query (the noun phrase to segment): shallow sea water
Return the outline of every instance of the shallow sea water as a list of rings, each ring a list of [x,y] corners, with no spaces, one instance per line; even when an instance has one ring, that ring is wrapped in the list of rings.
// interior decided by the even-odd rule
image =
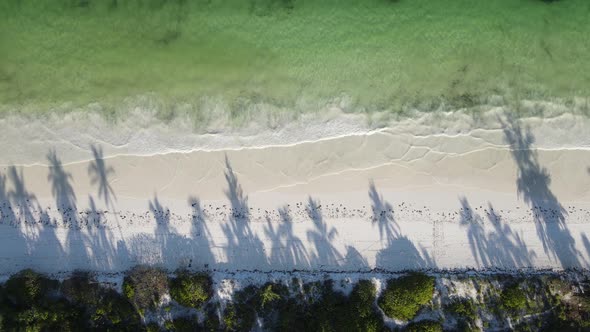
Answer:
[[[76,110],[87,105],[100,105],[100,113],[115,118],[134,109],[126,104],[127,99],[149,96],[161,120],[170,120],[180,113],[190,113],[196,125],[213,121],[211,108],[202,105],[212,99],[221,100],[224,115],[232,119],[231,124],[242,125],[255,117],[261,105],[288,119],[304,113],[321,111],[327,105],[346,96],[345,112],[384,111],[397,114],[411,107],[427,111],[440,109],[440,105],[450,105],[454,108],[471,107],[496,94],[507,100],[538,99],[588,97],[590,90],[590,23],[590,2],[583,0],[542,1],[538,0],[454,0],[438,1],[416,0],[315,1],[293,0],[197,0],[193,1],[169,0],[4,0],[0,5],[0,101],[2,113],[25,112],[35,114]]]

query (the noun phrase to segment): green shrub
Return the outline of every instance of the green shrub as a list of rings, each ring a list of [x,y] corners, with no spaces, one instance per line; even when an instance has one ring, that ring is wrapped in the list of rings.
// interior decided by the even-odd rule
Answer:
[[[160,331],[160,327],[157,323],[153,322],[150,323],[149,323],[145,326],[145,330],[148,332],[158,332]]]
[[[260,306],[263,308],[267,307],[273,303],[274,302],[281,299],[281,298],[282,297],[273,290],[273,286],[274,285],[270,284],[262,288],[260,292]]]
[[[51,290],[56,290],[58,285],[56,281],[49,279],[41,274],[29,269],[26,269],[10,277],[5,286],[5,296],[18,306],[30,306],[47,294]]]
[[[376,293],[375,287],[371,281],[365,280],[357,282],[349,296],[333,289],[331,281],[327,281],[320,286],[316,285],[310,289],[315,289],[320,292],[319,297],[315,297],[309,298],[310,302],[304,302],[299,304],[299,308],[288,308],[289,313],[297,313],[297,317],[292,317],[289,319],[301,322],[297,327],[289,329],[291,331],[301,330],[318,331],[379,331],[383,329],[383,322],[374,304]]]
[[[184,306],[195,308],[200,308],[202,304],[211,298],[213,291],[211,278],[205,274],[196,274],[185,271],[180,271],[175,278],[170,281],[170,295],[175,301]]]
[[[240,320],[238,317],[236,309],[234,305],[232,304],[228,304],[224,311],[223,316],[223,325],[225,326],[225,330],[228,331],[233,331],[237,330],[240,324]]]
[[[391,279],[387,282],[387,286],[378,301],[379,306],[387,316],[402,320],[410,320],[415,317],[421,306],[429,302],[433,296],[434,288],[434,278],[421,273],[414,273],[395,279]]]
[[[87,273],[75,273],[70,278],[63,281],[61,289],[63,296],[71,302],[81,307],[85,308],[88,325],[94,328],[132,327],[140,325],[140,318],[133,306],[128,300],[112,289],[101,286],[92,276]]]
[[[513,285],[505,286],[503,290],[500,297],[501,303],[501,307],[506,310],[515,311],[521,310],[525,308],[527,299],[524,291],[520,288],[518,284],[511,284]]]
[[[59,296],[58,289],[59,283],[31,270],[24,270],[12,276],[5,284],[4,295],[0,297],[1,301],[0,306],[0,316],[3,316],[2,329],[10,331],[51,331],[55,330],[66,331],[78,330],[82,328],[81,321],[81,313],[79,309],[71,305],[64,299]]]
[[[251,329],[254,324],[257,316],[264,320],[265,327],[270,330],[286,330],[279,327],[284,321],[281,317],[288,302],[289,290],[287,286],[276,283],[267,283],[259,287],[258,286],[250,285],[235,293],[231,304],[227,306],[223,314],[223,319],[226,330],[231,330],[246,331]]]
[[[115,291],[110,289],[101,292],[100,301],[95,307],[89,307],[93,324],[93,326],[101,327],[122,326],[135,326],[140,324],[140,318],[137,311],[135,311],[132,304],[126,299],[121,296]]]
[[[130,279],[126,278],[124,278],[123,285],[123,293],[127,299],[132,300],[134,299],[135,295],[135,291]]]
[[[147,309],[152,309],[156,307],[160,301],[161,297],[168,292],[168,278],[165,271],[157,268],[142,266],[136,266],[128,272],[127,276],[124,278],[123,289],[126,297],[142,312]]]
[[[405,329],[406,332],[442,332],[443,330],[442,326],[439,322],[435,321],[427,320],[422,321],[409,323]]]
[[[220,321],[215,307],[211,305],[208,305],[205,311],[206,316],[204,322],[203,331],[213,332],[221,330],[220,329]]]
[[[333,289],[331,280],[324,283],[320,289],[321,291],[321,297],[314,302],[309,310],[310,315],[312,319],[308,322],[306,330],[325,331],[343,331],[350,328],[349,324],[350,318],[348,298],[342,293]]]
[[[83,306],[94,305],[99,301],[99,294],[100,288],[94,279],[89,273],[81,272],[74,272],[71,277],[63,281],[61,287],[61,291],[64,297],[70,301]]]
[[[369,280],[360,280],[354,287],[349,297],[350,309],[348,317],[350,321],[348,324],[353,331],[379,331],[383,329],[383,321],[375,309],[374,305],[374,301],[376,297],[376,289],[373,283]]]
[[[446,310],[455,315],[463,318],[467,318],[469,321],[473,321],[477,318],[477,314],[476,307],[472,300],[468,299],[455,299],[450,303],[446,306]]]
[[[170,322],[166,323],[170,323],[166,326],[169,331],[188,332],[191,332],[199,330],[199,326],[198,323],[195,318],[190,317],[187,317],[183,318],[177,318]]]
[[[28,308],[19,310],[13,313],[10,324],[7,324],[7,330],[22,330],[24,326],[26,331],[74,331],[79,330],[82,326],[80,319],[80,314],[79,310],[63,300],[58,300],[45,303],[35,304]]]
[[[227,306],[223,316],[224,324],[227,330],[248,331],[253,328],[258,312],[262,310],[261,290],[269,285],[269,284],[259,287],[250,285],[239,291],[234,294],[233,303]],[[272,288],[268,291],[272,293]]]
[[[261,315],[270,315],[285,303],[285,301],[289,296],[289,288],[283,284],[275,283],[266,283],[265,285],[261,286],[258,290],[256,295],[253,299],[258,311]]]
[[[471,321],[467,319],[459,319],[457,323],[457,325],[455,331],[460,332],[480,332],[481,330],[480,328],[476,326],[474,321]],[[486,323],[488,322],[484,322],[484,326]]]
[[[306,306],[300,302],[295,299],[288,299],[279,309],[276,325],[275,323],[275,330],[288,332],[293,331],[297,331],[313,330],[309,328],[306,329],[307,324],[311,321],[310,312]]]

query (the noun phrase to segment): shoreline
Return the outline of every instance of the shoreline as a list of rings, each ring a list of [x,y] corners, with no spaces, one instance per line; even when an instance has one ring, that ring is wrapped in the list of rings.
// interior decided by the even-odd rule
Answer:
[[[533,130],[535,149],[541,150],[562,149],[590,149],[590,139],[585,130],[590,124],[590,118],[577,106],[541,101],[522,101],[519,107],[518,119],[514,118],[513,106],[506,105],[479,105],[476,110],[468,108],[446,111],[422,111],[414,109],[410,115],[400,116],[388,112],[364,113],[351,112],[341,105],[326,105],[312,112],[298,114],[295,118],[284,119],[273,125],[269,123],[267,117],[273,114],[269,111],[255,112],[249,115],[251,119],[235,127],[222,111],[211,110],[218,119],[199,128],[189,114],[180,113],[167,122],[158,118],[155,109],[131,107],[128,114],[114,122],[105,118],[91,108],[78,110],[65,116],[50,115],[37,118],[16,114],[0,119],[0,140],[5,143],[0,145],[3,151],[0,166],[25,166],[47,165],[46,155],[50,148],[59,154],[63,165],[89,161],[94,158],[92,147],[101,147],[103,159],[126,156],[146,157],[170,154],[189,154],[194,153],[285,148],[300,145],[308,145],[353,137],[367,137],[388,134],[395,140],[420,142],[420,140],[471,137],[473,146],[478,138],[484,146],[507,147],[507,142],[495,132],[502,130],[502,119],[510,118],[519,122],[522,127]]]

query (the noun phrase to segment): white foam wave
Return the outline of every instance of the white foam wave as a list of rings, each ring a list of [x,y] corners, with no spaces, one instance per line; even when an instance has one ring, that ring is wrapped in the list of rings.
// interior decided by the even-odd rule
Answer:
[[[357,135],[368,135],[385,132],[394,135],[409,135],[419,138],[423,137],[465,135],[480,139],[491,145],[505,146],[506,142],[498,139],[497,131],[502,130],[501,118],[515,112],[513,107],[498,105],[481,105],[474,109],[422,112],[414,109],[401,117],[390,112],[350,113],[350,105],[341,101],[329,103],[322,107],[295,115],[258,105],[258,111],[251,112],[247,121],[238,126],[232,125],[221,104],[212,102],[207,106],[209,119],[202,125],[195,125],[195,118],[189,113],[179,113],[168,121],[162,120],[157,104],[126,105],[129,109],[113,121],[104,117],[97,104],[66,113],[50,112],[42,117],[23,116],[15,113],[0,119],[0,165],[23,165],[46,164],[46,156],[49,150],[56,150],[65,164],[92,159],[91,146],[101,145],[104,158],[123,155],[151,155],[183,152],[252,149],[291,145]],[[578,111],[575,106],[554,102],[540,102],[524,101],[519,104],[519,112],[530,115],[520,119],[523,126],[530,127],[536,137],[535,146],[541,149],[590,149],[590,119]]]

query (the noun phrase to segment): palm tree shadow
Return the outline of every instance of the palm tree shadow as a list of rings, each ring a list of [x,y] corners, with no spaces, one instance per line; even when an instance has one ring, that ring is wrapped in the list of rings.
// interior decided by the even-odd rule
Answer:
[[[588,256],[589,258],[590,256],[590,241],[586,235],[585,233],[583,234],[582,235],[582,241],[585,249]]]
[[[106,166],[103,155],[102,147],[94,145],[91,145],[91,149],[93,154],[93,161],[89,164],[88,173],[91,178],[91,184],[98,184],[98,196],[103,198],[108,207],[117,198],[109,182],[109,177],[115,174],[114,168],[110,166]]]
[[[13,210],[12,205],[9,198],[10,194],[7,187],[7,176],[0,173],[0,224],[13,225],[16,223],[16,216]]]
[[[377,253],[376,262],[376,267],[381,269],[390,270],[425,269],[437,267],[435,261],[424,248],[418,249],[416,246],[407,236],[403,235],[399,226],[395,221],[393,208],[391,204],[383,199],[383,198],[378,192],[373,181],[370,181],[368,194],[372,204],[373,214],[372,222],[377,223],[380,232],[381,240],[386,239],[387,246]]]
[[[492,224],[493,230],[487,232],[484,227],[484,221],[474,210],[470,205],[466,198],[460,198],[461,208],[460,213],[461,219],[460,224],[464,226],[468,227],[467,235],[469,240],[471,251],[479,267],[494,268],[520,268],[532,266],[532,259],[537,256],[534,251],[528,249],[521,236],[513,231],[509,225],[501,221],[501,216],[497,214],[493,206],[489,203],[486,213],[488,221]]]
[[[165,207],[160,201],[156,194],[152,200],[148,202],[148,208],[156,223],[154,235],[143,233],[120,242],[113,248],[118,252],[117,257],[121,256],[130,258],[136,263],[154,265],[161,265],[171,269],[190,265],[194,256],[194,242],[189,238],[178,234],[171,221],[172,214],[169,208]]]
[[[194,255],[200,260],[205,268],[208,268],[209,264],[215,263],[215,258],[211,250],[212,245],[209,240],[213,237],[207,226],[206,220],[206,216],[201,206],[199,198],[194,197],[190,197],[188,201],[192,208],[192,237],[198,251],[198,255]]]
[[[505,122],[499,118],[505,137],[505,141],[509,144],[511,153],[517,167],[517,194],[531,207],[533,214],[538,236],[542,242],[545,252],[558,260],[564,268],[580,266],[579,253],[575,248],[575,242],[565,221],[567,213],[550,188],[551,179],[547,170],[539,164],[537,153],[533,146],[535,139],[528,127],[523,129],[518,121],[509,116]]]
[[[366,271],[370,269],[369,263],[365,257],[357,249],[352,246],[346,245],[346,256],[345,254],[346,267],[349,269],[353,269],[359,271]]]
[[[38,257],[55,257],[61,261],[63,253],[60,241],[57,239],[55,231],[52,227],[49,215],[37,202],[34,195],[27,190],[22,172],[17,172],[16,168],[11,166],[8,171],[8,176],[0,174],[0,224],[15,227],[11,231],[15,235],[3,240],[10,243],[8,250],[4,250],[4,255],[10,255],[10,259],[14,259],[15,255],[24,255],[22,260],[19,265],[26,268],[38,268],[49,265],[56,265],[56,262],[48,262]],[[9,192],[7,189],[7,178],[11,179],[13,190]],[[31,228],[31,232],[28,231],[30,226],[37,221],[41,224]],[[25,228],[20,224],[25,221]],[[37,215],[38,220],[34,219]]]
[[[35,219],[33,210],[33,206],[38,204],[37,200],[35,195],[29,192],[26,188],[22,171],[19,173],[15,167],[11,166],[8,170],[8,175],[13,185],[13,190],[8,193],[9,199],[12,200],[13,204],[11,209],[13,214],[14,220],[17,224],[21,221],[25,223],[34,223]]]
[[[127,255],[122,255],[123,251],[121,251],[113,241],[112,232],[104,226],[103,221],[104,215],[102,211],[98,210],[94,198],[88,194],[89,209],[87,209],[85,214],[87,219],[86,223],[93,226],[89,230],[89,235],[86,241],[86,246],[90,247],[93,259],[92,264],[95,268],[99,268],[104,271],[109,270],[128,259]]]
[[[382,196],[377,191],[374,183],[371,179],[369,186],[369,194],[372,204],[372,211],[373,215],[371,220],[373,223],[378,225],[380,234],[381,242],[385,239],[387,243],[398,237],[400,233],[399,227],[395,221],[393,207],[389,202],[383,200]]]
[[[149,202],[149,209],[153,216],[156,222],[156,241],[161,247],[160,253],[164,255],[167,251],[169,243],[168,243],[172,235],[170,220],[170,210],[162,205],[156,195],[153,200]]]
[[[311,258],[312,265],[319,266],[320,268],[324,266],[338,266],[344,258],[333,245],[332,243],[338,234],[336,228],[328,226],[324,220],[321,211],[321,204],[309,196],[306,208],[307,215],[312,221],[314,225],[314,229],[307,232],[307,236],[308,240],[314,243],[315,249],[315,253]]]
[[[492,265],[492,264],[488,256],[489,248],[488,249],[489,243],[487,239],[485,230],[483,226],[483,221],[479,215],[474,215],[472,211],[473,211],[469,203],[465,197],[460,198],[461,205],[460,216],[460,224],[464,226],[468,227],[467,235],[472,253],[479,267],[487,267]]]
[[[277,209],[281,220],[278,231],[278,233],[285,239],[287,246],[287,259],[293,266],[304,267],[309,266],[309,260],[307,252],[303,243],[298,237],[294,235],[293,225],[293,221],[287,206]]]
[[[278,209],[280,221],[277,227],[268,217],[264,230],[266,237],[270,239],[272,243],[271,248],[271,252],[269,256],[269,263],[273,268],[280,267],[284,270],[299,268],[305,268],[309,266],[309,262],[306,249],[302,241],[294,234],[293,225],[293,220],[290,213],[289,207],[286,205]]]
[[[76,260],[67,260],[68,268],[71,270],[77,268],[77,262],[90,262],[89,250],[93,251],[92,247],[87,245],[89,240],[80,230],[83,221],[79,216],[76,196],[71,181],[73,181],[72,175],[64,169],[63,165],[54,149],[47,154],[49,165],[48,181],[50,182],[57,209],[61,217],[63,226],[69,229],[67,233],[66,242],[63,250],[66,257],[70,255],[76,255]]]
[[[230,202],[230,214],[228,222],[222,226],[224,232],[228,241],[226,252],[227,259],[230,266],[248,264],[250,266],[254,265],[260,267],[268,265],[263,243],[253,231],[250,226],[250,216],[248,204],[248,197],[244,195],[242,188],[226,154],[225,159],[225,177],[228,187],[225,191],[226,196]]]
[[[230,200],[231,206],[231,210],[232,218],[238,219],[249,220],[248,197],[244,195],[243,190],[232,167],[227,155],[225,157],[225,164],[226,168],[225,177],[229,188],[225,191],[226,197]]]
[[[50,164],[48,179],[51,184],[52,189],[52,193],[55,199],[57,208],[61,215],[63,223],[73,226],[77,226],[77,217],[76,196],[71,183],[72,175],[65,171],[62,164],[55,151],[53,150],[48,153],[47,158]]]
[[[189,239],[179,235],[176,230],[172,225],[171,220],[172,215],[170,209],[162,205],[157,196],[155,195],[153,200],[149,202],[149,209],[153,216],[156,222],[155,240],[156,246],[150,243],[144,243],[144,248],[148,248],[154,257],[149,257],[153,262],[162,263],[172,267],[178,264],[183,265],[187,264],[186,259],[193,254],[192,250],[193,244]]]

